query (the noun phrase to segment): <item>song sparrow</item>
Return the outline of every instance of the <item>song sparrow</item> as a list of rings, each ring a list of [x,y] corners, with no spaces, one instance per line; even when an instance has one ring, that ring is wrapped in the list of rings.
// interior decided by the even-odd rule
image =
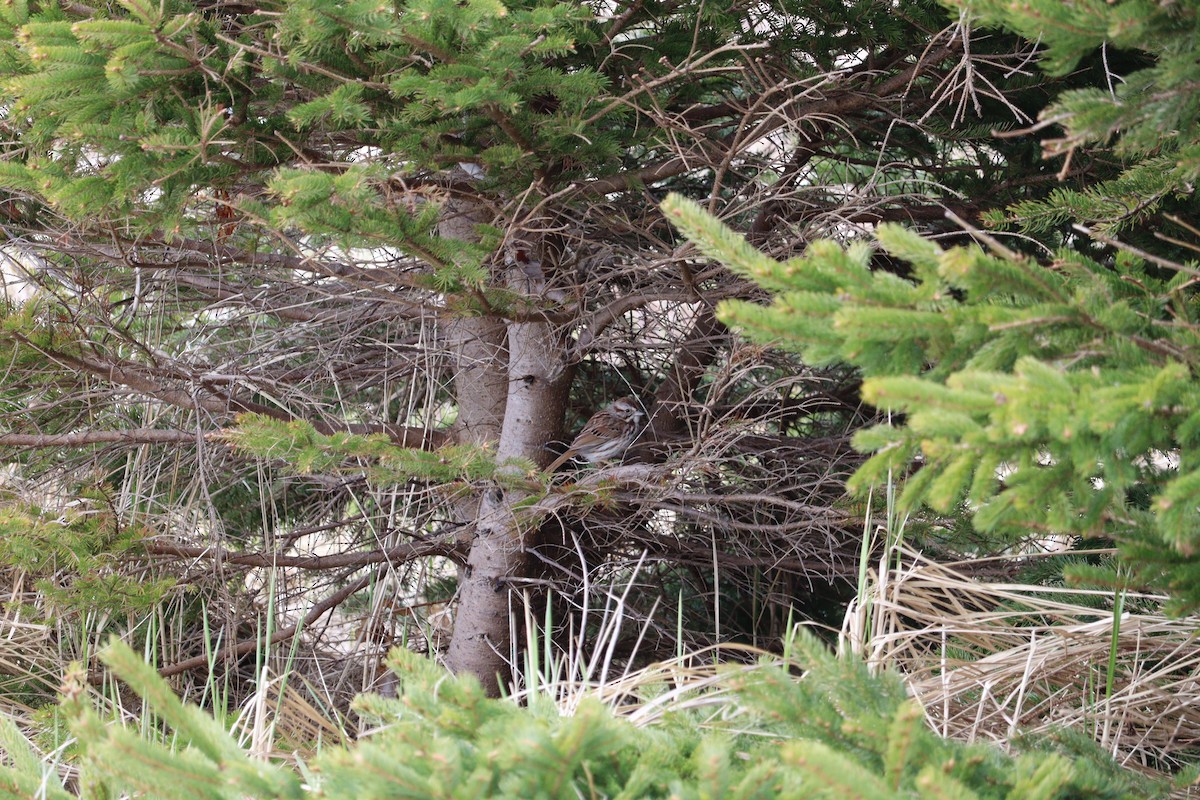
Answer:
[[[636,437],[643,412],[634,397],[622,397],[607,407],[598,411],[591,417],[566,451],[547,467],[546,471],[551,473],[571,458],[581,458],[589,462],[597,462],[616,458],[623,454]]]

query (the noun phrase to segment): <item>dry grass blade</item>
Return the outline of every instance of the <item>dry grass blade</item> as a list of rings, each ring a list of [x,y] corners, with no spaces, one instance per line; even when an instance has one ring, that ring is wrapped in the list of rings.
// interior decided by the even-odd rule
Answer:
[[[1112,609],[1110,592],[978,581],[948,566],[931,562],[917,554],[905,551],[902,565],[876,581],[866,609],[852,609],[844,636],[875,665],[896,667],[904,673],[911,693],[923,704],[932,725],[944,735],[967,740],[987,739],[1006,744],[1015,733],[1041,733],[1067,727],[1090,734],[1123,765],[1143,772],[1171,772],[1195,757],[1200,725],[1192,710],[1200,696],[1200,643],[1195,636],[1200,623],[1196,618],[1173,619],[1151,610],[1122,614],[1117,631],[1114,667],[1109,676],[1109,657],[1115,628]],[[1161,597],[1129,594],[1129,604],[1153,610]],[[870,636],[861,629],[869,618]]]
[[[320,695],[298,671],[292,671],[285,677],[274,674],[265,666],[260,672],[257,691],[249,697],[233,727],[252,754],[263,760],[307,760],[324,747],[347,744],[354,734],[353,726],[347,721],[337,717],[327,704],[322,709],[314,699]]]
[[[710,709],[708,719],[715,724],[719,721],[723,730],[729,730],[729,721],[744,714],[745,708],[736,698],[734,677],[760,669],[780,665],[779,656],[753,646],[726,643],[651,664],[604,681],[581,678],[554,680],[540,684],[535,691],[526,689],[513,695],[512,700],[519,703],[534,702],[536,693],[551,699],[564,715],[573,715],[585,698],[596,699],[638,727],[657,724],[667,715],[687,710]]]

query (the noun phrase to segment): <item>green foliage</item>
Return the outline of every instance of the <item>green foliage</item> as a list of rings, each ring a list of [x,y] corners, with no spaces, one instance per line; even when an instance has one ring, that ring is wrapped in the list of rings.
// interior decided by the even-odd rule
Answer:
[[[76,507],[55,515],[11,502],[0,502],[0,564],[18,569],[35,579],[37,588],[47,599],[55,615],[96,611],[135,615],[159,604],[176,585],[174,580],[129,573],[128,564],[140,554],[140,543],[147,532],[135,528],[122,526],[102,504],[104,498],[84,493]]]
[[[802,258],[779,264],[748,253],[745,244],[691,202],[672,196],[663,206],[682,231],[707,253],[781,291],[769,308],[736,301],[722,305],[722,315],[756,339],[796,349],[813,363],[848,362],[863,370],[863,398],[881,408],[903,413],[903,423],[881,425],[857,434],[856,447],[875,454],[857,471],[850,486],[860,492],[920,465],[905,481],[899,503],[910,510],[924,503],[948,513],[965,499],[974,510],[974,526],[1023,538],[1034,532],[1116,537],[1143,570],[1143,576],[1166,584],[1182,609],[1199,605],[1200,515],[1194,501],[1200,486],[1200,468],[1192,457],[1200,435],[1199,340],[1200,306],[1190,291],[1190,271],[1166,276],[1131,258],[1108,265],[1064,249],[1049,267],[1012,254],[990,255],[975,246],[944,249],[896,226],[880,226],[876,239],[884,252],[913,264],[910,278],[871,268],[871,252],[860,243],[845,249],[831,242],[814,243]]]
[[[366,473],[373,482],[394,483],[416,478],[448,486],[454,483],[503,478],[492,456],[482,448],[466,445],[448,445],[433,451],[399,447],[383,434],[363,435],[340,432],[329,434],[318,433],[310,423],[298,420],[286,421],[255,414],[243,414],[238,417],[236,426],[220,434],[231,446],[262,458],[280,460],[290,464],[302,473],[311,474],[349,472]],[[532,463],[520,463],[521,471],[531,476],[538,472]]]
[[[103,4],[94,10],[49,4],[0,4],[0,96],[10,137],[20,141],[0,163],[0,185],[84,226],[100,221],[122,236],[244,238],[257,247],[282,235],[305,237],[305,247],[390,247],[426,262],[434,273],[414,282],[445,295],[455,313],[522,313],[501,290],[486,286],[484,264],[497,248],[498,237],[446,242],[431,233],[448,193],[446,171],[460,162],[480,166],[486,175],[473,183],[481,196],[520,192],[551,178],[562,183],[626,170],[629,153],[645,153],[657,130],[611,94],[613,77],[652,81],[699,48],[718,48],[731,36],[746,37],[739,15],[704,13],[707,28],[698,42],[690,22],[655,38],[654,49],[624,41],[628,53],[614,60],[604,31],[612,24],[578,3],[417,0],[390,5],[365,1],[301,0],[268,12],[186,4]],[[733,51],[708,60],[712,75],[665,82],[647,97],[652,107],[668,107],[729,91],[719,65],[742,59]],[[629,33],[656,20],[649,9],[627,21]],[[671,13],[690,20],[695,15],[678,8]]]
[[[1016,223],[1030,232],[1043,232],[1067,222],[1079,221],[1113,233],[1147,222],[1172,198],[1191,202],[1194,181],[1200,173],[1200,75],[1194,1],[1165,3],[1152,0],[1066,3],[1048,0],[1013,3],[1005,0],[949,0],[968,10],[983,23],[1016,31],[1043,46],[1042,67],[1053,74],[1065,75],[1103,47],[1105,57],[1135,62],[1135,67],[1105,76],[1107,85],[1077,89],[1063,93],[1040,116],[1065,128],[1062,137],[1044,142],[1047,154],[1068,156],[1090,145],[1111,145],[1113,153],[1125,161],[1118,175],[1082,188],[1062,188],[1043,201],[1031,200],[1013,205],[1005,215],[994,214],[991,221]]]
[[[1193,262],[1147,261],[1121,253],[1100,258],[1077,247],[1060,249],[1048,265],[1006,251],[989,254],[975,247],[943,249],[899,228],[881,225],[875,235],[882,250],[912,266],[905,278],[878,269],[867,248],[814,242],[803,259],[770,265],[681,202],[667,206],[705,252],[734,266],[780,294],[770,308],[733,303],[724,306],[725,317],[760,339],[795,348],[815,363],[848,362],[863,370],[865,400],[903,414],[903,423],[860,432],[856,446],[874,454],[851,483],[859,491],[894,476],[908,476],[900,501],[909,509],[923,502],[945,512],[966,501],[974,511],[974,526],[1023,538],[1032,533],[1074,533],[1115,538],[1140,575],[1172,590],[1179,611],[1200,605],[1197,577],[1200,519],[1195,503],[1200,476],[1193,458],[1198,427],[1196,369],[1199,360]],[[1044,142],[1047,153],[1083,159],[1100,154],[1110,176],[1089,184],[1064,185],[1043,199],[1023,201],[987,217],[992,224],[1018,223],[1027,233],[1044,234],[1078,222],[1152,243],[1154,216],[1169,208],[1193,210],[1200,138],[1195,3],[1091,2],[960,0],[977,21],[1014,30],[1044,45],[1043,66],[1061,75],[1100,55],[1102,85],[1064,92],[1041,116],[1064,127],[1064,136]],[[1072,571],[1095,581],[1098,567]],[[1106,583],[1128,584],[1110,572]]]
[[[788,145],[813,121],[821,149],[814,162],[837,209],[849,181],[971,201],[970,181],[1036,187],[1025,169],[1006,170],[1029,142],[989,144],[986,162],[961,143],[992,124],[994,114],[953,132],[954,56],[926,75],[899,75],[922,57],[946,15],[933,1],[767,4],[752,11],[694,0],[628,5],[482,0],[298,0],[270,5],[134,1],[82,4],[0,2],[0,61],[6,141],[0,184],[36,210],[29,241],[63,246],[63,258],[42,277],[64,282],[57,305],[75,329],[62,336],[53,323],[2,340],[6,365],[24,384],[3,390],[7,404],[40,409],[18,432],[124,428],[144,422],[204,434],[205,427],[243,396],[299,415],[337,407],[354,423],[378,420],[397,397],[430,397],[443,404],[444,375],[427,395],[393,357],[412,330],[471,313],[521,320],[553,306],[547,319],[561,329],[620,298],[684,297],[673,267],[625,271],[650,251],[669,251],[642,199],[660,190],[611,192],[680,160],[711,198],[745,194],[747,214],[761,208],[759,159],[774,162],[798,208],[807,174],[788,175],[783,152],[747,146],[760,135]],[[452,448],[429,454],[401,449],[381,438],[318,434],[310,427],[247,417],[229,439],[244,452],[286,461],[306,471],[361,474],[386,485],[416,478],[467,490],[481,480],[542,482],[529,464],[494,465],[486,453]],[[930,351],[947,364],[988,338],[987,320],[963,334],[936,284],[873,277],[868,249],[827,250],[887,315],[849,309],[840,323],[874,362],[899,377],[925,369]],[[432,235],[449,198],[484,210],[513,231],[559,231],[578,271],[530,301],[487,283],[504,270],[495,252],[505,235],[478,225],[479,245]],[[196,459],[139,458],[131,493],[163,506],[165,520],[185,519],[175,498],[247,473],[202,450]],[[827,334],[820,316],[839,307],[837,272],[830,272],[796,302],[816,338]],[[593,365],[624,365],[642,386],[671,378],[658,354],[616,359],[582,348]],[[739,785],[738,760],[707,744],[695,763],[722,792]],[[1002,258],[987,275],[999,292],[1046,293],[1021,270],[1005,272]],[[1041,353],[1015,332],[990,352],[995,364]],[[1139,308],[1108,303],[1091,311],[1117,328],[1138,325]],[[939,275],[941,256],[897,235],[914,266]],[[1049,293],[1036,313],[1055,316],[1072,295]],[[972,430],[972,411],[930,422]],[[334,353],[338,363],[319,379],[307,367]],[[841,339],[823,339],[827,360],[842,359]],[[54,394],[80,388],[78,411]],[[953,473],[933,494],[946,496],[963,475]],[[458,163],[484,167],[482,177],[466,178]],[[1000,36],[970,43],[984,55]],[[157,413],[172,402],[185,409],[178,417]],[[922,119],[889,124],[909,108]],[[116,404],[92,399],[115,386]],[[366,270],[354,250],[373,248]],[[879,92],[862,110],[840,114]]]
[[[0,717],[0,746],[3,750],[6,762],[12,766],[0,771],[0,798],[7,800],[27,800],[31,798],[44,798],[48,800],[70,800],[76,796],[64,790],[52,766],[39,761],[32,747],[13,721],[7,717]]]
[[[39,384],[53,385],[53,378],[37,369],[45,363],[47,351],[62,354],[76,355],[79,351],[81,343],[67,331],[58,325],[47,305],[34,300],[17,307],[0,306],[0,358],[16,369],[21,369],[27,381],[32,374],[34,383]],[[0,393],[4,390],[5,386],[0,386]]]
[[[216,720],[196,707],[184,704],[150,666],[126,646],[117,641],[105,651],[104,660],[124,681],[136,687],[157,714],[176,732],[175,746],[164,746],[122,726],[108,725],[90,708],[78,674],[68,674],[64,694],[64,709],[73,719],[73,731],[80,740],[82,756],[88,767],[84,783],[107,796],[110,787],[139,792],[144,797],[178,797],[181,792],[219,800],[238,797],[300,798],[304,796],[298,776],[283,767],[251,758]]]
[[[30,192],[74,219],[125,215],[138,230],[195,226],[184,210],[195,205],[197,187],[226,187],[252,171],[266,171],[288,161],[296,142],[319,130],[325,137],[349,130],[396,155],[391,169],[444,168],[464,157],[488,165],[493,183],[526,185],[547,155],[569,153],[575,164],[601,164],[617,155],[610,136],[592,120],[608,80],[586,65],[558,63],[597,38],[595,19],[586,7],[573,4],[529,4],[414,2],[395,9],[372,2],[339,3],[305,0],[271,16],[274,47],[287,56],[250,57],[261,20],[252,15],[227,30],[203,12],[176,13],[177,6],[109,6],[93,17],[71,20],[54,4],[35,13],[13,6],[0,15],[0,56],[13,63],[2,89],[10,120],[30,119],[21,134],[28,155],[0,171],[4,186]],[[310,170],[303,176],[280,173],[275,189],[286,201],[302,182],[331,181],[313,196],[345,210],[331,219],[284,212],[275,223],[348,234],[350,242],[397,242],[428,227],[436,202],[410,220],[408,211],[380,206],[388,192],[373,188],[366,206],[357,181]],[[287,110],[275,104],[284,83],[306,98]]]
[[[138,691],[175,734],[156,742],[118,724],[105,725],[89,705],[78,674],[68,675],[63,704],[80,744],[80,781],[95,797],[131,792],[149,800],[190,795],[212,798],[498,798],[746,798],[806,797],[901,798],[1147,798],[1166,795],[1164,787],[1120,770],[1091,743],[1072,738],[1066,747],[1048,741],[1012,758],[994,747],[941,740],[926,726],[919,707],[907,699],[896,675],[874,677],[858,659],[839,660],[813,635],[802,631],[792,645],[808,672],[800,681],[776,664],[730,674],[730,693],[720,701],[741,712],[726,731],[703,711],[678,710],[653,728],[637,728],[596,702],[582,702],[574,714],[565,716],[550,701],[536,700],[527,707],[487,697],[477,681],[468,677],[449,678],[435,662],[399,649],[390,663],[401,679],[398,699],[364,696],[357,701],[360,713],[378,723],[376,732],[349,748],[327,747],[299,776],[282,766],[251,758],[211,717],[180,701],[150,667],[118,640],[101,657],[124,682]],[[8,763],[0,771],[0,797],[19,797],[41,779],[50,798],[72,797],[36,760],[12,725],[0,728]]]

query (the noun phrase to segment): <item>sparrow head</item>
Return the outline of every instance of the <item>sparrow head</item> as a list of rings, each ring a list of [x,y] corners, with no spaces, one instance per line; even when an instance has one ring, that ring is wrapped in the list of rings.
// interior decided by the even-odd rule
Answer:
[[[610,412],[622,419],[632,420],[636,422],[645,415],[640,404],[633,396],[626,396],[614,401],[609,407]]]

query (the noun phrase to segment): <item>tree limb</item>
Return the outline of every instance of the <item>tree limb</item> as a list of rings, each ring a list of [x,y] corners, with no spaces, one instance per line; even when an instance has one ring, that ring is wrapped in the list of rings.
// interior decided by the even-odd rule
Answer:
[[[311,607],[301,623],[281,629],[271,636],[266,643],[259,638],[245,639],[225,647],[212,655],[222,661],[228,661],[248,653],[254,652],[257,648],[278,643],[296,635],[299,630],[308,628],[322,616],[331,611],[351,596],[372,583],[375,579],[375,575],[364,575]],[[160,676],[165,678],[191,670],[210,667],[210,657],[206,653],[158,669]]]
[[[99,430],[78,432],[63,434],[32,434],[0,433],[0,446],[35,448],[68,447],[82,447],[94,444],[121,443],[126,444],[196,444],[198,436],[196,432],[146,428],[123,430]]]
[[[643,443],[657,442],[668,438],[681,427],[679,409],[682,403],[692,396],[705,371],[715,358],[719,350],[717,341],[728,332],[726,326],[717,319],[714,310],[707,306],[700,313],[687,337],[679,347],[668,377],[655,392],[655,404],[646,430],[641,437]]]
[[[754,141],[758,141],[787,123],[807,117],[843,118],[876,105],[880,100],[910,84],[926,66],[938,63],[961,49],[958,42],[938,48],[920,58],[912,65],[869,89],[856,89],[796,106],[784,114],[778,114],[767,120],[760,127]],[[627,190],[641,184],[648,184],[681,174],[697,167],[697,162],[681,156],[675,156],[633,171],[615,174],[579,185],[579,190],[586,195],[605,194]],[[717,149],[727,148],[737,142],[738,130],[713,143]],[[745,145],[754,143],[746,140]]]
[[[105,363],[39,346],[20,334],[9,333],[15,339],[65,366],[95,375],[111,383],[119,384],[173,406],[191,410],[200,409],[214,414],[253,413],[288,422],[299,419],[288,412],[218,392],[210,385],[205,386],[208,396],[184,389],[175,389],[163,386],[138,366],[127,363]],[[333,423],[322,420],[310,421],[315,430],[324,435],[342,432],[362,435],[385,434],[398,446],[411,448],[436,449],[452,440],[450,435],[443,431],[381,423]]]
[[[458,543],[452,537],[413,542],[383,550],[341,553],[323,556],[303,556],[256,552],[237,552],[218,547],[202,547],[155,541],[148,541],[142,544],[148,554],[213,560],[219,563],[258,568],[286,567],[315,571],[334,569],[358,568],[380,563],[401,564],[418,558],[440,556],[460,561],[464,555]]]

